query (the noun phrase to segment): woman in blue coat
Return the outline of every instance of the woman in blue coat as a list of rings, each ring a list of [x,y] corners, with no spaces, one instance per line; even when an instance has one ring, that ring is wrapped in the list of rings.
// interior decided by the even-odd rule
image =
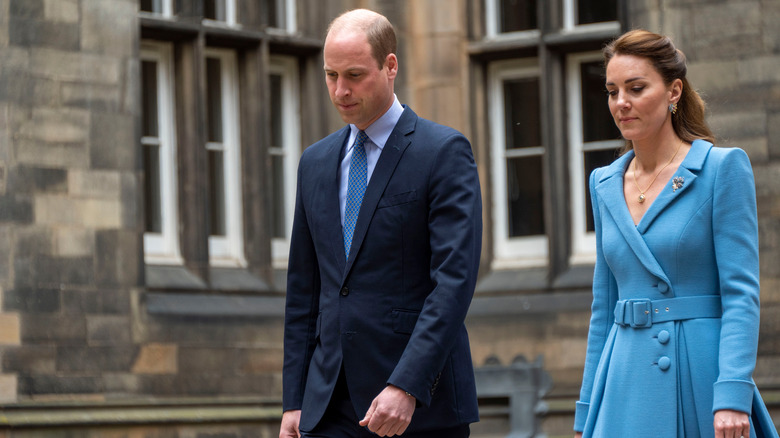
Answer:
[[[704,102],[686,80],[686,59],[667,37],[638,29],[625,34],[604,48],[609,109],[627,144],[625,153],[611,165],[594,171],[589,178],[597,240],[597,258],[594,275],[592,312],[583,382],[575,418],[576,437],[684,437],[729,438],[778,436],[752,378],[756,358],[759,322],[759,278],[757,217],[754,180],[748,156],[740,149],[713,148],[713,136],[704,119]]]

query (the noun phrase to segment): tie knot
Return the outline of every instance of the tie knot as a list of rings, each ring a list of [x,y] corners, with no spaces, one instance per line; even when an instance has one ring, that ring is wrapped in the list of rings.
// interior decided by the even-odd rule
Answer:
[[[360,130],[356,138],[354,145],[355,147],[359,146],[363,146],[368,137],[364,130]]]

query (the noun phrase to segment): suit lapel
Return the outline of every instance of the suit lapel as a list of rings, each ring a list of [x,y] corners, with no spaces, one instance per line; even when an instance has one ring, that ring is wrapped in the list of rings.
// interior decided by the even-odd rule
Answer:
[[[607,168],[605,173],[597,183],[595,187],[598,197],[614,220],[617,227],[642,264],[654,275],[663,279],[668,283],[668,278],[634,224],[625,201],[623,189],[623,178],[626,167],[635,154],[631,151],[614,162]]]
[[[417,115],[407,107],[404,111],[383,148],[365,192],[354,231],[350,255],[344,274],[345,279],[351,268],[363,242],[369,225],[379,201],[405,150],[411,142],[409,135],[414,131],[417,119]],[[342,260],[346,255],[342,249]]]
[[[321,186],[324,191],[324,198],[327,206],[324,210],[327,216],[323,221],[328,227],[327,233],[331,236],[331,244],[334,257],[339,267],[343,270],[345,266],[345,262],[346,254],[344,248],[344,242],[341,221],[341,213],[339,198],[339,190],[340,184],[339,175],[339,171],[341,159],[341,152],[349,137],[349,125],[343,129],[343,133],[337,137],[340,141],[333,142],[327,154],[327,159],[323,167],[325,174],[323,181],[327,182]]]
[[[678,169],[674,174],[673,178],[680,177],[684,179],[682,186],[673,191],[672,185],[673,181],[668,181],[666,185],[640,221],[637,227],[638,231],[643,234],[648,230],[654,221],[663,211],[680,197],[693,186],[698,172],[702,167],[705,159],[712,145],[706,141],[697,140],[694,141],[690,150]]]

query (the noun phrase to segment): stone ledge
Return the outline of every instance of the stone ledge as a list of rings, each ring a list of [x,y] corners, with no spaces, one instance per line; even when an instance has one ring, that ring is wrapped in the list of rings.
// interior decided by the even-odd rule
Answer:
[[[82,402],[28,402],[12,405],[0,405],[0,427],[7,426],[16,428],[69,426],[84,425],[130,425],[172,423],[185,424],[219,423],[226,422],[255,422],[280,421],[282,413],[281,404],[278,400],[251,399],[247,400],[232,400],[208,399],[206,400],[176,400],[152,401],[142,400],[130,401]]]
[[[151,314],[173,316],[234,317],[238,316],[251,317],[284,317],[285,297],[257,296],[233,294],[229,295],[165,292],[150,292],[145,295],[146,310]]]

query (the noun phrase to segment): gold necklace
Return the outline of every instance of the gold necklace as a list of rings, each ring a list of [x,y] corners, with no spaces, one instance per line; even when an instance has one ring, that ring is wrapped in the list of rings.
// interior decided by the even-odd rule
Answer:
[[[638,184],[638,181],[636,175],[636,156],[634,159],[634,164],[632,173],[635,186],[639,190],[640,194],[638,197],[638,201],[640,204],[645,202],[646,198],[644,194],[651,187],[658,177],[663,170],[670,165],[676,156],[680,149],[683,143],[682,139],[675,153],[671,158],[656,174],[653,178],[650,183],[645,190],[642,190]]]

